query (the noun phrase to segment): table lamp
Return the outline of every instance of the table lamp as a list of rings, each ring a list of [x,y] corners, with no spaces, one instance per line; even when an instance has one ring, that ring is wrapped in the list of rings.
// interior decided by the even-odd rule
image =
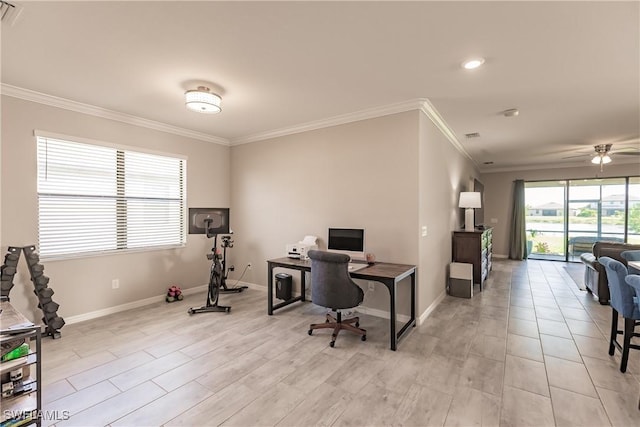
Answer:
[[[465,208],[465,231],[474,231],[474,208],[481,208],[481,192],[461,192],[459,200],[459,208]]]

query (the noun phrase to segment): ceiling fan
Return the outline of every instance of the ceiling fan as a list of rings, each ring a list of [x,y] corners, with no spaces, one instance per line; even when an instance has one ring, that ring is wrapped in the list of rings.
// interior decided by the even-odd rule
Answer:
[[[609,164],[612,160],[611,156],[625,155],[640,156],[640,151],[636,148],[623,148],[615,151],[611,151],[613,144],[599,144],[594,146],[595,153],[587,154],[589,156],[593,156],[590,162],[596,165],[600,165],[600,171],[602,172],[604,164]],[[570,158],[581,157],[586,156],[583,153],[582,155],[576,156],[565,157],[566,159]]]

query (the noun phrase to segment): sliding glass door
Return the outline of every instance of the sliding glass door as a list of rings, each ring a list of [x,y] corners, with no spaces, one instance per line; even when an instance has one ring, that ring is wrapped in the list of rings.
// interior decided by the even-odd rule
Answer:
[[[623,178],[593,179],[529,182],[525,183],[526,225],[528,253],[530,258],[574,261],[578,261],[581,253],[590,252],[594,242],[601,240],[636,243],[640,243],[640,177]]]
[[[569,181],[568,250],[569,261],[578,261],[581,254],[585,252],[591,252],[591,247],[596,241],[601,240],[625,242],[626,178],[615,178],[613,179],[593,179]]]
[[[559,260],[565,260],[565,246],[566,238],[565,215],[566,181],[544,181],[540,182],[525,182],[526,229],[527,243],[527,252],[531,258]]]

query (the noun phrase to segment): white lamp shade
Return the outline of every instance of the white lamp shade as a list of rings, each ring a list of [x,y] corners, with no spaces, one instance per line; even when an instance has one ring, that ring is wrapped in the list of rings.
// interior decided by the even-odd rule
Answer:
[[[194,90],[190,90],[185,93],[185,103],[186,107],[194,111],[213,114],[221,112],[221,97],[216,94],[210,92],[208,88],[201,86]]]
[[[459,200],[459,208],[481,208],[481,192],[461,192]]]
[[[594,164],[598,164],[602,163],[603,164],[607,164],[611,162],[612,160],[608,154],[604,154],[606,155],[598,155],[593,158],[591,162]]]

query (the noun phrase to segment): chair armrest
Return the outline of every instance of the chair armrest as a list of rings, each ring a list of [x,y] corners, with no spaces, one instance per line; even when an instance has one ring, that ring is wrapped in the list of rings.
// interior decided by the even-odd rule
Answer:
[[[596,265],[598,262],[596,257],[591,253],[584,253],[580,255],[580,260],[586,265],[594,269],[596,269]]]

